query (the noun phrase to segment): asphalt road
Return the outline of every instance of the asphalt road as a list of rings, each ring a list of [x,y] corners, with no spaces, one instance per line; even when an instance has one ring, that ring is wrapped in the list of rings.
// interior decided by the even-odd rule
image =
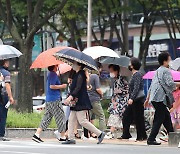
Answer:
[[[61,145],[60,143],[52,141],[47,142],[39,144],[29,140],[25,140],[25,141],[21,140],[17,141],[4,142],[0,142],[0,154],[180,154],[180,148],[176,148],[164,146],[156,146],[136,145],[125,145],[109,144],[105,143],[105,144],[98,145],[94,143],[84,142],[77,143],[76,145]]]

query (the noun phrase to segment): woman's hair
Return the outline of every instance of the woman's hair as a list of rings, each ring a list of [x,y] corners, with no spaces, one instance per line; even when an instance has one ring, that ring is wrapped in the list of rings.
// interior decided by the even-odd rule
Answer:
[[[69,77],[67,78],[73,79],[73,75],[74,76],[76,72],[72,69],[71,69],[69,73]]]
[[[120,72],[120,66],[112,64],[111,64],[108,66],[110,70],[111,67],[113,70],[118,72],[118,76]]]
[[[5,64],[7,60],[0,60],[0,66],[4,66],[4,64]]]
[[[170,55],[168,52],[163,52],[159,54],[158,59],[159,64],[162,65],[164,64],[164,61],[168,61],[168,59]]]
[[[139,59],[134,57],[132,57],[130,61],[131,61],[131,64],[135,70],[139,70],[141,67],[141,63]]]
[[[56,65],[51,65],[53,66],[49,66],[48,69],[49,71],[53,71],[55,66]]]
[[[81,69],[84,69],[85,67],[85,65],[77,62],[77,65],[81,66]]]

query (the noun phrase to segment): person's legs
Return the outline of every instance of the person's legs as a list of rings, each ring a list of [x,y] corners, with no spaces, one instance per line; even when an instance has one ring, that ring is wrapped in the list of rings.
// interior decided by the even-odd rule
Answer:
[[[133,114],[132,107],[130,104],[126,109],[124,113],[123,114],[123,121],[122,119],[123,127],[123,133],[122,138],[126,139],[127,137],[127,139],[132,137],[129,131],[130,127],[131,123],[132,125],[133,119]]]
[[[6,121],[7,117],[7,113],[8,111],[5,107],[5,105],[0,103],[0,137],[4,137],[5,133]]]
[[[137,135],[137,140],[143,140],[147,139],[147,137],[145,129],[144,113],[143,101],[140,99],[138,100],[134,102],[133,102],[132,106],[133,110],[133,115],[136,127]]]
[[[41,132],[46,130],[50,123],[52,119],[53,115],[51,112],[51,108],[50,104],[46,104],[45,112],[39,127],[36,132],[35,134],[39,137],[39,136]]]
[[[174,132],[174,130],[171,118],[170,113],[166,107],[165,112],[165,118],[163,124],[169,135],[170,132]]]
[[[90,131],[94,133],[98,136],[100,136],[102,132],[96,128],[93,124],[89,122],[86,116],[86,115],[88,111],[86,110],[82,111],[77,111],[76,113],[78,121],[80,124],[82,126]]]
[[[101,102],[96,102],[92,103],[93,108],[92,111],[98,118],[99,120],[99,127],[101,131],[104,131],[106,129],[106,125],[104,112],[102,108]]]
[[[76,111],[71,111],[70,114],[68,124],[68,139],[73,140],[75,139],[74,134],[74,130],[77,124],[77,120]]]
[[[162,103],[164,102],[152,102],[153,105],[155,109],[155,113],[153,123],[152,129],[150,135],[148,139],[148,141],[156,141],[156,136],[158,135],[159,131],[159,130],[165,119],[166,106]]]
[[[61,103],[62,102],[57,101],[59,102],[55,102],[51,105],[53,105],[52,108],[52,113],[55,119],[58,129],[59,133],[61,133],[61,137],[64,138],[65,138],[66,125],[66,121],[64,112],[63,107]]]

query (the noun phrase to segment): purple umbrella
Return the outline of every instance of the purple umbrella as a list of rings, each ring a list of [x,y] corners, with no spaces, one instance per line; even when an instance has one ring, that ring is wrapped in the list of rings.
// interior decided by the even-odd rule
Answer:
[[[171,70],[171,73],[174,81],[180,81],[180,72],[178,71]],[[143,79],[153,79],[154,75],[155,75],[156,71],[150,71],[146,73],[143,77]]]

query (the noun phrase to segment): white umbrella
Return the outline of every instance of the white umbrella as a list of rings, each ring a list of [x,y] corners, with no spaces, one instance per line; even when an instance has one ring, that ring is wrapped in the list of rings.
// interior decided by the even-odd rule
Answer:
[[[177,70],[176,71],[180,69],[180,58],[176,58],[175,60],[171,61],[170,66],[173,70]]]
[[[119,56],[116,52],[109,48],[101,46],[95,46],[87,48],[82,52],[90,56],[94,59],[95,59],[103,57],[116,57],[118,58]]]
[[[0,60],[8,59],[18,57],[22,55],[22,53],[20,51],[13,47],[8,45],[0,45]]]

